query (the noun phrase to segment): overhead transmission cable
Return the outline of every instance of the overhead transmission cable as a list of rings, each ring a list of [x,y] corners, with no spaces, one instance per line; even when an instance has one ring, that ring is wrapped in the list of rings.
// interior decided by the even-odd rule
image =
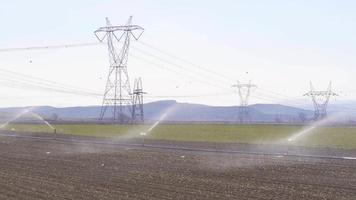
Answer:
[[[0,82],[4,85],[9,86],[20,88],[22,86],[25,88],[31,87],[32,88],[47,90],[66,93],[76,94],[80,94],[92,96],[97,96],[102,95],[95,92],[91,92],[93,91],[87,92],[86,90],[84,93],[82,88],[74,88],[73,86],[69,86],[64,84],[35,77],[30,76],[14,72],[4,69],[0,69],[2,71],[6,73],[10,73],[12,75],[23,77],[31,80],[25,80],[23,79],[19,80],[19,77],[14,77],[17,79],[5,79],[11,82],[3,82],[5,81]],[[67,48],[87,46],[101,45],[102,43],[95,42],[97,43],[84,43],[59,45],[39,46],[24,47],[16,48],[6,48],[0,49],[0,52],[16,51],[33,50],[43,50],[50,49]],[[202,81],[204,80],[198,80],[204,83],[212,85],[210,82]],[[214,84],[213,86],[223,88]],[[164,62],[169,63],[169,60]],[[158,66],[157,63],[153,65]],[[141,52],[145,52],[142,49]],[[154,55],[149,54],[153,57]],[[139,56],[134,56],[137,58]],[[160,57],[155,57],[158,59]],[[149,60],[144,60],[147,62]],[[176,73],[178,71],[173,71]],[[171,65],[174,63],[170,63]],[[142,58],[139,59],[143,60]]]
[[[193,70],[192,69],[185,66],[169,60],[165,59],[153,54],[141,49],[137,48],[138,47],[133,47],[136,51],[144,55],[148,56],[157,60],[161,62],[170,65],[168,66],[172,66],[186,72],[187,73],[196,76],[198,76],[204,79],[209,80],[210,83],[212,81],[211,77],[206,77],[208,76],[204,75],[203,74]],[[231,83],[223,84],[220,82],[222,81],[214,81],[218,84],[223,85],[223,87],[230,84]]]
[[[194,66],[200,69],[216,76],[218,76],[224,79],[233,80],[232,78],[218,72],[214,71],[202,66],[189,61],[183,58],[181,58],[170,53],[166,51],[160,49],[152,45],[142,41],[139,41],[139,43],[154,50],[175,59],[185,63],[189,65]]]
[[[183,62],[187,64],[198,68],[213,75],[217,76],[221,78],[229,85],[230,85],[230,83],[235,81],[234,79],[218,72],[207,68],[200,65],[195,64],[183,58],[181,58],[170,53],[152,45],[142,41],[137,42],[139,43],[154,50],[172,58]],[[276,99],[290,100],[295,98],[293,97],[269,90],[263,88],[259,88],[258,86],[257,90],[258,89],[264,92],[264,93],[268,93],[269,96],[275,96]],[[143,51],[137,48],[135,49],[139,51],[142,53],[148,54],[145,52],[141,52]],[[219,83],[221,82],[220,80]]]
[[[180,69],[183,69],[183,71],[187,71],[187,68],[181,65],[174,63],[170,61],[168,61],[157,56],[140,49],[136,48],[134,49],[136,50],[143,54],[154,58],[169,65],[169,66],[173,66]],[[209,79],[209,81],[202,81],[205,83],[209,83],[207,84],[212,85],[215,87],[222,88],[231,91],[231,89],[230,88],[226,86],[227,84],[226,85],[222,86],[222,85],[221,86],[211,82],[213,80]],[[281,100],[281,99],[286,100],[287,100],[286,98],[276,97],[272,98],[274,99]],[[150,64],[160,67],[163,67],[161,66],[156,63],[152,63],[150,60]],[[205,78],[207,77],[200,75],[202,74],[198,74],[200,78],[201,77]],[[137,58],[137,56],[132,56],[135,57]],[[188,72],[192,72],[190,71],[188,70]],[[272,101],[270,102],[274,102],[276,101]],[[166,69],[168,68],[166,67],[165,67]],[[258,99],[263,99],[261,98],[260,98]],[[141,59],[143,60],[142,57]],[[146,59],[145,61],[147,61]],[[172,71],[171,69],[170,71]],[[174,72],[176,72],[175,70]],[[271,96],[270,94],[269,96]],[[219,83],[221,84],[220,82]]]
[[[147,95],[144,97],[149,98],[189,98],[202,97],[219,96],[224,96],[231,95],[230,91],[229,93],[220,93],[200,94],[184,95],[173,95],[171,96],[167,95],[163,96],[157,95]]]
[[[223,86],[220,80],[218,82],[212,83],[212,79],[206,76],[201,73],[194,71],[184,66],[168,60],[162,58],[158,56],[138,48],[134,46],[134,49],[143,54],[154,58],[171,66],[173,66],[190,74],[189,76],[192,77],[191,73],[200,77],[205,80],[199,80],[199,82],[205,83],[221,89],[227,90],[231,91],[228,85],[230,85],[230,81],[234,81],[232,78],[218,72],[209,69],[200,65],[195,64],[187,60],[174,55],[145,42],[139,41],[139,43],[169,57],[195,67],[197,67],[193,69],[199,69],[205,72],[215,76],[223,79],[227,84]],[[45,50],[49,49],[70,48],[77,47],[94,46],[103,45],[103,43],[97,42],[89,42],[87,43],[66,44],[60,45],[36,46],[25,47],[11,48],[4,48],[0,49],[0,52],[20,51],[29,50]],[[293,99],[286,95],[261,88],[257,88],[263,91],[269,93],[268,96],[275,95],[274,99],[288,100]],[[177,73],[177,70],[172,70],[165,66],[159,65],[158,64],[143,58],[139,58],[138,56],[133,56],[135,57],[157,67],[164,68],[171,71]],[[99,95],[95,92],[85,92],[82,94]],[[68,92],[68,88],[63,88],[63,83],[61,86],[62,90]],[[54,82],[45,80],[49,83],[53,84],[51,83],[57,84]],[[79,94],[78,91],[71,92]],[[185,75],[187,74],[181,73],[179,73]],[[197,79],[193,75],[193,78]],[[74,88],[70,88],[71,91]],[[0,69],[1,70],[5,69]]]
[[[296,98],[287,98],[277,97],[267,93],[261,92],[261,91],[257,89],[258,90],[254,91],[255,95],[264,96],[262,97],[268,98],[272,100],[277,103],[280,102],[284,103],[287,102],[292,102],[294,103],[293,104],[298,105],[298,104],[301,105],[305,105],[305,104],[298,102],[295,101],[293,102],[293,100],[299,100]]]
[[[38,46],[23,47],[13,48],[4,48],[0,49],[0,52],[18,51],[33,50],[44,50],[51,49],[66,48],[79,47],[88,46],[92,46],[103,45],[103,43],[97,42],[93,43],[84,43],[68,44],[58,45]],[[180,68],[180,69],[184,69],[184,67],[179,65],[163,59],[158,57],[143,50],[135,48],[139,51],[144,54],[155,58],[161,61]],[[213,84],[210,82],[203,80],[198,80],[206,84],[212,85],[215,87],[226,89],[226,88],[216,85],[218,84]],[[28,78],[33,78],[35,77],[32,77],[17,73],[17,75],[24,76]],[[57,83],[52,81],[44,80],[51,83],[52,83],[59,84]],[[150,64],[153,64],[162,68],[163,67],[156,64],[152,63]],[[138,56],[134,56],[139,59],[144,60],[143,58],[139,58]],[[5,71],[7,71],[4,69],[0,69],[0,70]],[[14,73],[16,72],[13,72],[8,71],[6,72]],[[39,79],[41,78],[36,77],[35,78],[35,79]],[[146,60],[144,61],[148,62],[150,61]],[[176,73],[178,72],[176,71],[172,71]],[[43,80],[45,79],[40,79]],[[74,88],[69,88],[72,89]]]
[[[2,69],[0,69],[0,76],[2,76],[0,80],[0,84],[9,87],[21,88],[26,89],[31,88],[49,91],[61,92],[62,93],[73,94],[87,96],[99,96],[100,94],[93,91],[86,90],[65,84],[47,80],[40,78],[23,74],[17,72],[13,72],[8,70]]]
[[[90,43],[84,43],[66,44],[56,45],[38,46],[21,47],[9,48],[0,48],[0,52],[5,52],[18,51],[35,50],[42,50],[53,49],[70,48],[81,47],[90,46],[94,46],[103,45],[103,43],[96,42],[92,42]]]
[[[142,61],[153,66],[170,71],[185,77],[189,77],[194,79],[192,80],[195,80],[204,84],[207,84],[217,88],[226,90],[230,91],[228,88],[211,82],[204,79],[199,79],[195,76],[190,74],[186,74],[182,72],[175,70],[174,70],[170,68],[166,66],[168,65],[162,65],[145,58],[138,56],[134,54],[130,53],[130,56],[134,58]]]
[[[147,63],[156,67],[163,68],[167,70],[172,71],[175,73],[178,73],[184,75],[182,76],[187,76],[187,74],[181,73],[179,71],[173,70],[165,65],[164,66],[156,63],[144,58],[140,57],[137,56],[131,53],[130,56],[132,56],[132,57],[143,61]],[[193,76],[194,79],[199,81],[200,82],[211,85],[217,88],[226,90],[231,91],[231,89],[227,87],[222,86],[215,84],[210,81],[202,80],[198,79],[197,80],[195,76]],[[274,100],[280,100],[280,98],[265,98],[259,96],[255,96],[257,100],[258,99],[263,100],[267,100],[270,102],[276,102]],[[168,64],[169,65],[174,65],[177,67],[181,68],[181,66],[177,65],[167,61],[164,62]],[[162,96],[162,98],[165,97],[170,97],[183,98],[186,96]],[[148,54],[149,57],[152,54]],[[191,97],[187,95],[186,97]],[[146,56],[146,53],[142,53],[145,54]],[[192,77],[191,75],[188,76]],[[197,96],[201,97],[198,95],[197,95]],[[270,99],[274,99],[272,100]]]
[[[104,45],[104,43],[96,42],[86,42],[88,43],[84,43],[64,44],[58,45],[36,46],[23,47],[11,48],[4,48],[0,49],[0,52],[18,51],[31,50],[45,50],[50,49],[69,48],[78,47],[93,46]],[[186,59],[181,58],[170,53],[166,51],[160,49],[152,45],[145,42],[139,41],[140,44],[156,51],[160,53],[170,57],[174,59],[195,67],[206,72],[217,77],[217,76],[224,79],[224,81],[228,80],[230,81],[234,81],[232,78],[220,73],[216,71],[211,70],[207,68],[189,61]],[[134,48],[142,53],[150,56],[160,60],[160,61],[174,65],[178,68],[188,70],[184,66],[168,61],[157,56],[147,52],[141,49],[134,47]],[[272,94],[277,95],[275,96],[289,97],[280,93],[274,92],[270,90],[259,88],[260,89]],[[192,72],[189,68],[189,73],[193,73]],[[221,84],[221,81],[219,81],[219,84]]]
[[[3,74],[7,76],[5,77],[13,77],[17,79],[21,79],[27,81],[29,81],[44,85],[56,87],[68,90],[86,91],[88,93],[99,93],[96,91],[90,90],[81,88],[74,86],[62,83],[56,82],[51,80],[47,80],[42,78],[32,76],[8,70],[1,68],[0,69],[0,75]]]

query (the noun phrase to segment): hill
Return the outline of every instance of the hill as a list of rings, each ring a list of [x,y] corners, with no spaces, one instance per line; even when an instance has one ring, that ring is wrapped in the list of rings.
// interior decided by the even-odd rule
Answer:
[[[157,120],[165,113],[167,113],[167,117],[163,120],[168,121],[180,121],[184,122],[188,121],[197,122],[207,122],[211,121],[218,122],[234,122],[238,120],[238,111],[239,107],[235,106],[211,106],[199,104],[184,103],[180,103],[173,100],[168,100],[164,101],[158,101],[144,104],[145,121],[153,121]],[[309,110],[276,104],[257,104],[249,106],[249,121],[260,122],[297,122],[301,121],[301,114],[307,118],[312,118],[313,112]],[[63,120],[96,120],[100,114],[101,106],[67,107],[59,108],[46,106],[38,106],[32,111],[48,119],[53,119],[57,118]],[[23,107],[15,107],[11,108],[0,108],[0,112],[2,116],[7,115],[15,115],[13,114],[18,113],[27,108]],[[107,113],[111,113],[113,108],[108,108]]]

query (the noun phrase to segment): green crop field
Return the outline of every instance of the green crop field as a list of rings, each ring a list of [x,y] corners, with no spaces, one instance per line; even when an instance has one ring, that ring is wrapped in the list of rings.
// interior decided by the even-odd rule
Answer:
[[[273,144],[279,144],[287,141],[289,137],[307,128],[302,126],[282,125],[233,125],[211,124],[164,124],[156,127],[151,133],[147,135],[147,139],[173,140],[178,141],[216,142],[235,143]],[[329,147],[351,149],[356,149],[356,127],[321,127],[313,130],[293,143],[296,145],[303,146],[312,146]],[[73,124],[71,125],[55,125],[57,133],[64,134],[103,137],[139,137],[140,133],[148,131],[149,125],[117,125]],[[26,124],[10,124],[5,128],[9,130],[24,132],[52,132],[52,130],[44,125]]]

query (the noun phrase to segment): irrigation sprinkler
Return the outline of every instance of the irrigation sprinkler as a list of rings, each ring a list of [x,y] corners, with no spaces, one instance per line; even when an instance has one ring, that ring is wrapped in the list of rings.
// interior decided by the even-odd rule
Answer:
[[[146,132],[141,132],[140,134],[142,139],[141,143],[142,141],[142,146],[146,146],[144,145],[145,137],[147,134]]]
[[[286,153],[287,157],[289,154],[289,150],[290,146],[293,141],[293,139],[292,138],[288,138],[287,143],[287,149]]]

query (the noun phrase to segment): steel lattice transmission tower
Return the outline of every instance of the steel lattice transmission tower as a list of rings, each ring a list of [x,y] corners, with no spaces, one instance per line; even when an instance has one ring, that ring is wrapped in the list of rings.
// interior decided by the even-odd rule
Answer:
[[[106,39],[108,48],[110,65],[101,109],[100,116],[100,120],[104,120],[106,113],[110,108],[111,116],[111,120],[114,122],[118,122],[122,123],[131,120],[132,116],[132,112],[133,100],[127,68],[128,55],[131,38],[138,40],[142,34],[144,30],[143,28],[137,25],[132,25],[132,16],[130,16],[126,24],[122,26],[112,26],[108,18],[106,18],[106,27],[101,27],[94,32],[99,41],[102,42]]]
[[[133,108],[132,117],[134,122],[144,122],[144,116],[143,99],[143,94],[147,94],[143,91],[142,83],[142,79],[141,78],[137,78],[134,82],[133,97]]]
[[[245,84],[243,84],[238,81],[237,82],[237,83],[231,86],[237,88],[237,90],[239,97],[240,101],[239,114],[239,119],[241,123],[245,122],[248,118],[249,120],[249,112],[248,105],[250,96],[252,89],[258,87],[255,85],[250,83],[252,82],[250,80],[249,83]]]
[[[327,116],[327,107],[331,96],[336,96],[338,95],[334,92],[333,92],[331,87],[332,83],[331,81],[326,91],[316,91],[313,86],[312,82],[310,82],[310,91],[307,93],[303,95],[306,96],[310,96],[312,99],[314,107],[314,120],[318,120],[323,118]]]

